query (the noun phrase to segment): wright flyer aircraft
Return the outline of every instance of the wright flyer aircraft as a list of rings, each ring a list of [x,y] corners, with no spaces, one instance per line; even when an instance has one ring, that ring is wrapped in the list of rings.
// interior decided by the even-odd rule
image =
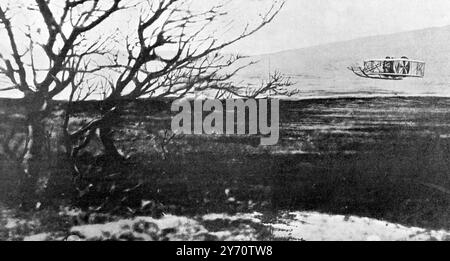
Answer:
[[[376,59],[364,60],[364,67],[349,67],[349,69],[359,77],[374,79],[391,80],[401,80],[405,78],[423,78],[425,75],[425,62],[416,60],[411,60],[406,57],[399,58],[399,59],[388,57],[384,59]]]

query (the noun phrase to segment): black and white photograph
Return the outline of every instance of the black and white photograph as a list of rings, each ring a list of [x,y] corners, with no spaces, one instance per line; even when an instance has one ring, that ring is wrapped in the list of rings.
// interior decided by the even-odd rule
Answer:
[[[329,241],[450,241],[450,0],[34,0],[0,0],[0,241],[130,241],[239,242],[237,246],[195,247],[185,244],[173,249],[171,256],[193,256],[204,259],[216,256],[274,256],[278,254],[274,242]]]

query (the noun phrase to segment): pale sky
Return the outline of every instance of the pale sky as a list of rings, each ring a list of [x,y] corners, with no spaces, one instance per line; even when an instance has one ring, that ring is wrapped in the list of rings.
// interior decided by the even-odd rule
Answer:
[[[368,36],[400,32],[438,26],[450,25],[450,1],[445,0],[337,0],[287,0],[286,6],[274,22],[255,36],[236,45],[234,49],[253,54],[268,53],[289,49],[293,49],[326,43],[353,39]],[[242,13],[251,12],[253,5],[260,3],[270,3],[270,0],[240,0],[243,7]],[[205,2],[209,0],[199,0]]]
[[[299,48],[375,35],[386,34],[438,26],[450,25],[450,0],[444,0],[318,0],[287,0],[284,8],[275,20],[261,31],[249,38],[234,45],[230,51],[248,54],[261,54]],[[235,21],[236,28],[242,28],[246,22],[257,23],[258,15],[268,8],[272,3],[280,0],[193,0],[192,8],[196,9],[209,6],[217,2],[229,1],[228,13],[228,19]],[[121,17],[116,16],[113,22],[109,21],[111,27],[115,24],[126,26],[129,19],[133,17],[134,13],[122,13]],[[0,4],[15,3],[34,4],[34,0],[0,0]],[[2,46],[7,47],[5,42],[0,42],[0,51]],[[26,15],[24,19],[30,20],[30,16]],[[34,18],[39,22],[42,18],[38,17]]]

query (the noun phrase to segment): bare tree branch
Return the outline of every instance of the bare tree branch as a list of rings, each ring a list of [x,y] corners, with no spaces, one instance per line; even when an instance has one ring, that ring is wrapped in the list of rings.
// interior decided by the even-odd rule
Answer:
[[[7,15],[6,11],[0,6],[0,21],[4,26],[6,30],[8,35],[13,57],[18,68],[17,73],[19,74],[20,82],[17,86],[22,92],[26,93],[31,91],[27,83],[26,74],[25,68],[20,55],[18,49],[17,43],[12,29],[11,22]],[[11,65],[10,61],[4,60],[7,66],[6,73],[13,83],[17,84],[14,74],[16,72]]]

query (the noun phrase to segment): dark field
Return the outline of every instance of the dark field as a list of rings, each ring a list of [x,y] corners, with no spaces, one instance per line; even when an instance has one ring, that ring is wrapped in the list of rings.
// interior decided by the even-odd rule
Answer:
[[[99,145],[95,141],[79,159],[84,167],[83,189],[69,203],[83,208],[94,207],[99,211],[120,213],[125,207],[133,214],[140,214],[142,201],[152,201],[151,215],[160,212],[190,216],[208,213],[264,212],[269,216],[283,210],[312,210],[332,214],[355,215],[375,218],[406,225],[437,229],[450,229],[450,99],[440,98],[376,98],[372,99],[340,99],[281,102],[281,133],[279,145],[271,147],[259,147],[259,137],[191,136],[176,137],[170,142],[164,142],[164,130],[170,128],[169,101],[141,101],[127,107],[122,123],[115,133],[117,144],[127,158],[125,163],[110,162],[100,156]],[[77,115],[71,124],[76,125],[93,117],[95,103],[78,104]],[[11,184],[10,164],[3,158],[0,167],[2,184]],[[18,112],[7,101],[0,101],[0,117]],[[0,125],[2,131],[11,127],[10,123],[3,121]],[[3,187],[3,199],[11,192]]]

